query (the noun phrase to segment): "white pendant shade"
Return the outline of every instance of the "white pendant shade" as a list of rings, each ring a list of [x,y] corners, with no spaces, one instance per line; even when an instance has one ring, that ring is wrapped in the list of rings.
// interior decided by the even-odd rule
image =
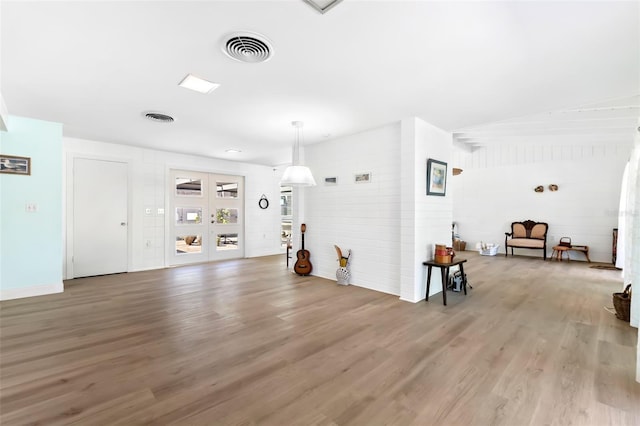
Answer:
[[[305,166],[300,165],[299,156],[300,146],[301,130],[304,124],[300,121],[295,121],[291,123],[295,130],[295,138],[293,148],[293,157],[292,165],[286,168],[280,183],[281,186],[298,186],[302,187],[315,186],[316,183],[309,168]]]
[[[298,166],[295,165],[287,167],[284,173],[281,182],[280,181],[281,186],[315,186],[316,183],[309,168],[305,166]]]

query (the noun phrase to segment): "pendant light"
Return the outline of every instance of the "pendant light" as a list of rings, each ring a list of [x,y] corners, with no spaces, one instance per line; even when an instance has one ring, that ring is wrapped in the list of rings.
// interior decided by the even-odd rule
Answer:
[[[309,168],[300,164],[299,158],[300,156],[300,142],[303,124],[301,121],[295,121],[291,123],[295,130],[295,138],[293,148],[292,165],[287,168],[284,173],[280,185],[283,186],[315,186],[316,183]]]

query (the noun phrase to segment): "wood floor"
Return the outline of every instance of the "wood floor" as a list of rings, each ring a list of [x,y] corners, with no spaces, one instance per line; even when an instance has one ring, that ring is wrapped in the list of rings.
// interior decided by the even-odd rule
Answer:
[[[473,287],[467,296],[450,292],[446,308],[439,293],[428,302],[406,303],[396,297],[313,277],[298,277],[286,271],[284,256],[220,262],[155,271],[80,279],[66,282],[64,294],[0,302],[0,424],[5,425],[39,424],[134,425],[138,424],[241,425],[640,425],[640,385],[634,381],[637,331],[602,308],[611,305],[611,293],[619,290],[616,271],[591,269],[583,262],[560,263],[528,258],[484,257],[467,251],[466,271]]]

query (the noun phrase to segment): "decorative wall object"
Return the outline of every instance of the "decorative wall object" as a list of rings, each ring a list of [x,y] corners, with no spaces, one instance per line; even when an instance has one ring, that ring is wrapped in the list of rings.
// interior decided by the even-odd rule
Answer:
[[[355,183],[369,183],[371,180],[371,173],[369,172],[365,173],[359,173],[355,175],[354,179]]]
[[[0,173],[10,174],[25,175],[31,175],[31,159],[28,157],[22,157],[14,156],[10,155],[0,154]]]
[[[259,207],[262,209],[267,209],[269,206],[269,202],[265,195],[263,193],[259,201],[258,202]]]
[[[549,186],[549,190],[553,192],[559,190],[558,185],[554,184],[550,184]]]
[[[544,187],[541,185],[540,185],[535,188],[534,187],[534,191],[539,193],[544,192]]]
[[[427,159],[426,195],[446,196],[447,165],[447,163],[432,159]]]
[[[325,177],[324,179],[325,185],[337,185],[337,181],[338,181],[337,177]]]

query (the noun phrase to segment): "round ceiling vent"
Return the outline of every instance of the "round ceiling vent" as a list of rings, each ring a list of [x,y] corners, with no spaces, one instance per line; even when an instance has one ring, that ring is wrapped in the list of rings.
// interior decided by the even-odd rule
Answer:
[[[265,37],[257,33],[245,32],[237,32],[227,36],[224,40],[222,50],[226,55],[235,60],[250,63],[258,63],[267,61],[273,56],[273,50],[271,44]]]
[[[149,120],[157,122],[170,123],[174,121],[174,118],[168,115],[162,113],[156,112],[147,112],[143,114]]]

